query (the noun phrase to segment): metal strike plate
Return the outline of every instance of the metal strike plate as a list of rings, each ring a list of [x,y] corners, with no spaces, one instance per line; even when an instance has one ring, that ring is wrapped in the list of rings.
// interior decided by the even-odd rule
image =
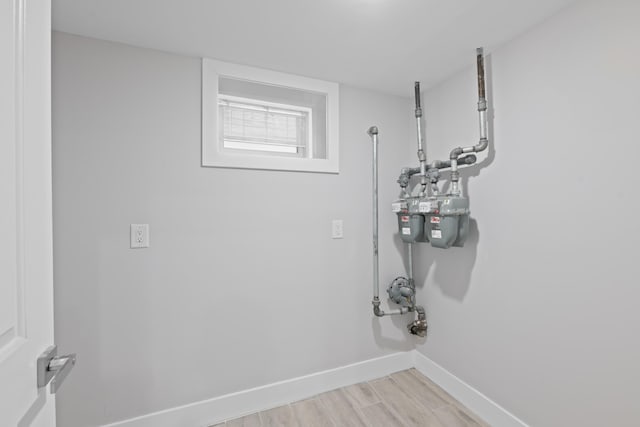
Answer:
[[[60,387],[64,380],[75,364],[76,360],[76,353],[57,357],[57,346],[53,345],[48,348],[37,358],[37,384],[38,388],[46,386],[51,381],[51,393],[55,394]]]

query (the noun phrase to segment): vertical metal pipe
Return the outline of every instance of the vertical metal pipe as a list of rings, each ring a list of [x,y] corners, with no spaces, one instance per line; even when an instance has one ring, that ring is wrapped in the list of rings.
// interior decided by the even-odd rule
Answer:
[[[485,88],[485,79],[484,64],[483,49],[484,48],[480,47],[476,49],[477,59],[477,68],[478,90],[478,99],[486,99]]]
[[[418,153],[419,161],[420,159],[420,153],[424,153],[423,140],[423,136],[421,126],[422,111],[421,107],[420,88],[420,83],[416,81],[414,85],[415,107],[415,114],[417,131]],[[421,160],[421,173],[422,175],[424,166]]]
[[[378,245],[378,130],[376,126],[372,126],[368,131],[373,143],[373,164],[372,168],[373,180],[372,202],[373,220],[373,293],[374,305],[377,300],[379,305],[379,268]]]
[[[414,86],[414,93],[416,109],[416,117],[421,116],[421,111],[420,90],[420,83],[415,81]]]
[[[487,129],[488,127],[486,109],[487,111],[487,104],[485,86],[485,74],[484,63],[483,48],[477,48],[477,67],[478,89],[478,106],[479,118],[480,136],[481,142],[487,140]]]
[[[418,139],[418,155],[419,159],[424,155],[423,142],[423,138],[421,137],[422,133],[421,119],[420,118],[416,116],[416,124]],[[425,163],[426,159],[426,155],[424,160],[419,160],[420,162],[420,174],[423,175],[426,171],[426,167]]]
[[[409,285],[413,291],[411,297],[411,309],[415,308],[416,300],[415,284],[414,277],[413,254],[413,243],[407,243],[408,272],[407,273]]]
[[[457,196],[461,195],[460,194],[459,183],[459,174],[458,169],[457,158],[452,158],[451,161],[451,194]]]
[[[480,139],[482,140],[486,140],[488,139],[487,132],[488,125],[487,120],[487,115],[486,106],[484,110],[479,110],[479,119]],[[485,99],[485,103],[486,105],[486,100]]]
[[[372,169],[373,181],[373,200],[372,204],[373,212],[373,298],[372,302],[374,314],[379,317],[387,315],[401,315],[409,312],[409,307],[402,307],[398,309],[384,311],[380,309],[379,290],[379,267],[378,244],[378,130],[376,126],[372,126],[367,132],[372,139],[373,147],[373,165]]]
[[[407,247],[408,267],[408,278],[410,282],[413,282],[413,247],[412,243],[407,243]]]
[[[414,85],[415,107],[416,127],[417,133],[418,149],[417,154],[420,165],[421,185],[420,197],[424,197],[427,184],[426,173],[426,156],[424,148],[423,134],[421,125],[422,113],[420,95],[420,83],[416,81]]]

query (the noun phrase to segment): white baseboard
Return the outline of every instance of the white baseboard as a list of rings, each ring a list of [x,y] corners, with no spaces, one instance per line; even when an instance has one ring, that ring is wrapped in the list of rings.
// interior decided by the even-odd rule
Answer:
[[[529,427],[525,423],[506,410],[486,396],[445,369],[421,353],[416,350],[413,350],[414,365],[417,370],[437,384],[448,393],[490,425],[496,427]]]
[[[104,427],[204,427],[259,411],[275,407],[338,388],[382,377],[414,366],[414,356],[412,351],[395,353],[390,355],[300,377],[226,395],[125,420],[104,426]]]
[[[268,409],[310,397],[314,395],[342,387],[386,376],[392,373],[414,367],[437,384],[490,425],[496,427],[528,427],[525,423],[480,392],[416,350],[398,353],[267,385],[238,392],[117,422],[102,427],[205,427],[252,413]]]

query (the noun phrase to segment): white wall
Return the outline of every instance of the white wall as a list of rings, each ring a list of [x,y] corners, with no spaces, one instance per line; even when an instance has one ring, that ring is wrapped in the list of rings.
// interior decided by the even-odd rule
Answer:
[[[492,52],[487,61],[493,117],[492,127],[493,147],[483,164],[469,169],[465,182],[471,202],[472,236],[464,248],[445,251],[422,247],[419,279],[426,279],[418,300],[428,306],[429,338],[418,345],[418,350],[491,398],[532,426],[635,426],[640,418],[637,388],[640,382],[640,332],[638,239],[640,235],[637,160],[640,156],[638,125],[640,118],[640,1],[591,1],[578,3],[524,35]],[[446,158],[451,147],[477,140],[475,69],[470,68],[425,93],[429,153],[431,157]]]
[[[374,123],[381,129],[381,206],[389,206],[396,195],[396,173],[408,160],[410,100],[341,86],[340,112],[341,173],[337,175],[206,168],[200,167],[200,59],[176,55],[57,33],[53,45],[54,206],[56,337],[61,352],[78,352],[78,363],[58,396],[58,425],[68,427],[102,424],[412,348],[403,321],[371,319],[371,144],[365,130]],[[381,212],[381,279],[386,283],[403,270],[401,258],[393,239],[395,219],[387,208]],[[149,223],[151,248],[134,250],[129,247],[129,223]],[[331,219],[344,219],[344,240],[331,240]]]

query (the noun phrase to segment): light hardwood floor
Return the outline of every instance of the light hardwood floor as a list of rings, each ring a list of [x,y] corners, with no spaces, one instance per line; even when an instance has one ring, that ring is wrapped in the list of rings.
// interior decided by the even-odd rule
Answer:
[[[409,369],[366,383],[357,384],[318,395],[311,398],[233,420],[211,427],[387,427],[412,427],[417,426],[440,427],[489,427],[485,423],[449,395],[434,383],[414,369]]]

